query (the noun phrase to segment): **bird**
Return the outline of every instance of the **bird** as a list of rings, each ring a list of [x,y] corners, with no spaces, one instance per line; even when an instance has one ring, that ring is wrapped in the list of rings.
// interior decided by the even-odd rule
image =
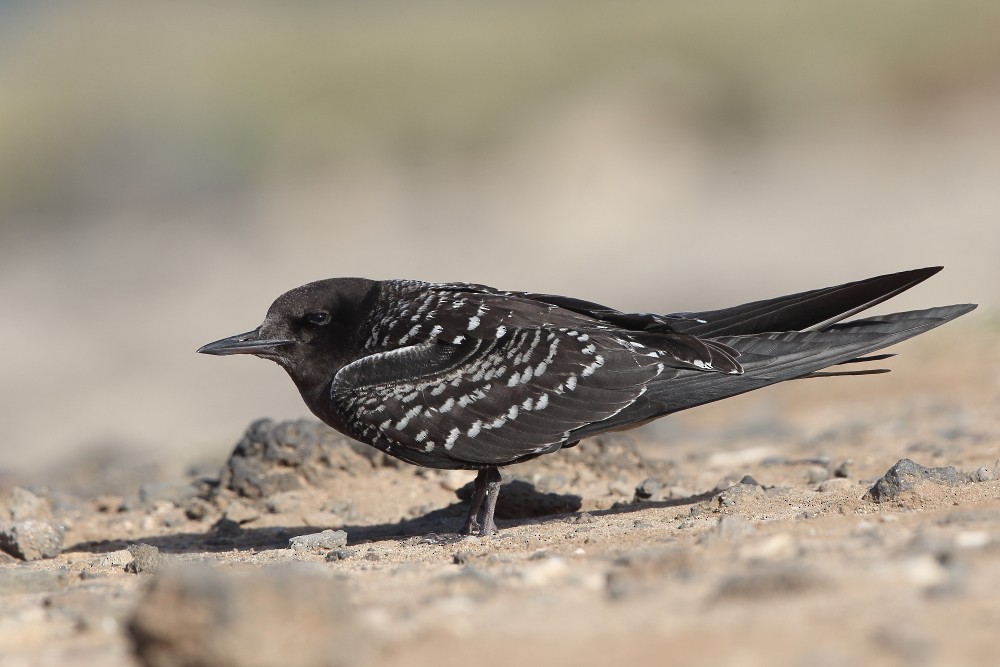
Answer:
[[[497,533],[494,514],[504,467],[574,446],[583,438],[638,426],[669,414],[794,379],[889,372],[854,364],[879,361],[895,355],[876,352],[969,313],[977,304],[961,304],[855,319],[849,318],[924,281],[943,267],[905,271],[715,310],[666,314],[630,313],[576,298],[532,292],[504,291],[476,283],[330,278],[294,288],[275,299],[258,328],[204,345],[196,351],[211,355],[249,354],[279,363],[291,378],[310,412],[337,431],[411,464],[432,468],[477,470],[471,502],[459,534],[489,536]]]

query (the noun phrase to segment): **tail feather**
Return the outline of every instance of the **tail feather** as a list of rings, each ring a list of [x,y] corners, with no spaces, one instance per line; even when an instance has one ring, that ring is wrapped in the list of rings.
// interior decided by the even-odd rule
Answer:
[[[777,331],[813,331],[820,330],[878,304],[916,285],[940,271],[943,267],[927,267],[868,279],[745,304],[719,310],[684,314],[686,319],[671,320],[671,327],[677,332],[706,337],[756,334]]]
[[[864,371],[821,373],[822,369],[847,363],[879,360],[892,355],[866,355],[930,330],[975,309],[975,304],[962,304],[917,311],[904,312],[835,324],[819,331],[798,331],[721,336],[710,340],[737,350],[744,372],[740,376],[681,370],[650,383],[647,392],[632,406],[611,418],[573,432],[574,437],[583,437],[645,421],[668,414],[744,393],[790,379],[846,374],[871,374]]]

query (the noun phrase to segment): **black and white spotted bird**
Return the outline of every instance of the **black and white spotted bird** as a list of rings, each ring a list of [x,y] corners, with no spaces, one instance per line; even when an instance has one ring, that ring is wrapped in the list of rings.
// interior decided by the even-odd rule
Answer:
[[[890,357],[871,353],[943,324],[976,308],[973,304],[947,306],[848,321],[844,320],[921,282],[941,270],[934,266],[712,311],[666,315],[626,313],[591,302],[554,295],[502,291],[476,284],[340,278],[310,283],[279,296],[257,329],[205,345],[197,351],[213,355],[250,354],[277,362],[288,372],[310,410],[330,426],[399,459],[426,467],[478,470],[473,499],[461,533],[487,535],[496,532],[493,516],[501,479],[499,468],[575,445],[581,438],[632,427],[675,412],[795,378],[876,373],[884,369],[820,372],[829,367]]]

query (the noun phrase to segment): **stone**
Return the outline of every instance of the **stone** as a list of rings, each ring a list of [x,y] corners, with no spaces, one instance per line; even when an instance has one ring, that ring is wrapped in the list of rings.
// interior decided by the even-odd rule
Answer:
[[[953,467],[928,468],[908,459],[901,459],[888,470],[869,490],[865,496],[866,499],[881,503],[893,499],[903,492],[913,488],[917,484],[921,482],[929,482],[949,486],[956,486],[967,482],[968,478]]]
[[[647,478],[636,487],[634,496],[636,500],[650,500],[657,499],[660,495],[665,485],[663,481],[653,478]]]
[[[28,490],[20,487],[15,487],[10,490],[9,497],[5,503],[9,518],[15,522],[30,519],[44,519],[51,518],[51,509],[48,501]]]
[[[981,467],[970,473],[969,477],[971,482],[979,483],[991,481],[995,478],[994,472],[990,469],[985,467]]]
[[[231,491],[252,499],[266,498],[274,494],[323,485],[338,471],[361,474],[381,466],[397,467],[403,464],[373,448],[350,439],[317,421],[307,419],[278,422],[263,418],[251,424],[227,461],[221,472],[220,483],[216,493]]]
[[[289,548],[296,551],[328,551],[346,546],[348,537],[347,533],[342,530],[336,530],[328,529],[318,533],[296,536],[288,540]]]
[[[223,515],[225,518],[240,524],[248,523],[255,520],[260,517],[260,512],[256,509],[246,503],[237,500],[229,504]]]
[[[143,543],[130,545],[127,550],[132,556],[132,560],[125,565],[125,571],[136,574],[141,573],[154,573],[160,570],[163,564],[163,558],[157,547]]]
[[[855,483],[849,479],[841,477],[835,477],[819,484],[817,490],[821,492],[831,492],[847,490],[855,487]]]
[[[60,525],[51,520],[39,519],[28,519],[0,524],[0,549],[22,560],[29,561],[55,557],[61,552],[64,538],[64,530]]]

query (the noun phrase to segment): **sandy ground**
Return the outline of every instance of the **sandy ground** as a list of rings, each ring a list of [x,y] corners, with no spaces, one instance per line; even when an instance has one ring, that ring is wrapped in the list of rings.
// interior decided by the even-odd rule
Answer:
[[[1000,590],[1000,381],[995,330],[980,323],[912,342],[886,376],[801,381],[739,398],[636,432],[586,441],[574,449],[504,471],[515,483],[501,494],[499,537],[459,539],[447,533],[461,523],[462,503],[455,494],[472,474],[421,470],[354,451],[338,436],[319,434],[324,447],[304,436],[313,426],[257,425],[260,429],[285,429],[283,442],[307,443],[304,459],[265,462],[246,440],[223,472],[201,468],[182,479],[163,475],[170,467],[120,454],[90,455],[33,478],[3,480],[9,511],[34,511],[66,527],[61,554],[28,562],[0,555],[0,666],[224,664],[463,665],[469,664],[928,665],[995,664]],[[863,496],[877,478],[903,457],[929,467],[950,466],[979,480],[953,486],[924,482],[881,504]],[[289,537],[343,528],[348,544],[310,550],[289,549]],[[25,509],[25,495],[10,496],[17,484],[33,490],[43,506]]]

